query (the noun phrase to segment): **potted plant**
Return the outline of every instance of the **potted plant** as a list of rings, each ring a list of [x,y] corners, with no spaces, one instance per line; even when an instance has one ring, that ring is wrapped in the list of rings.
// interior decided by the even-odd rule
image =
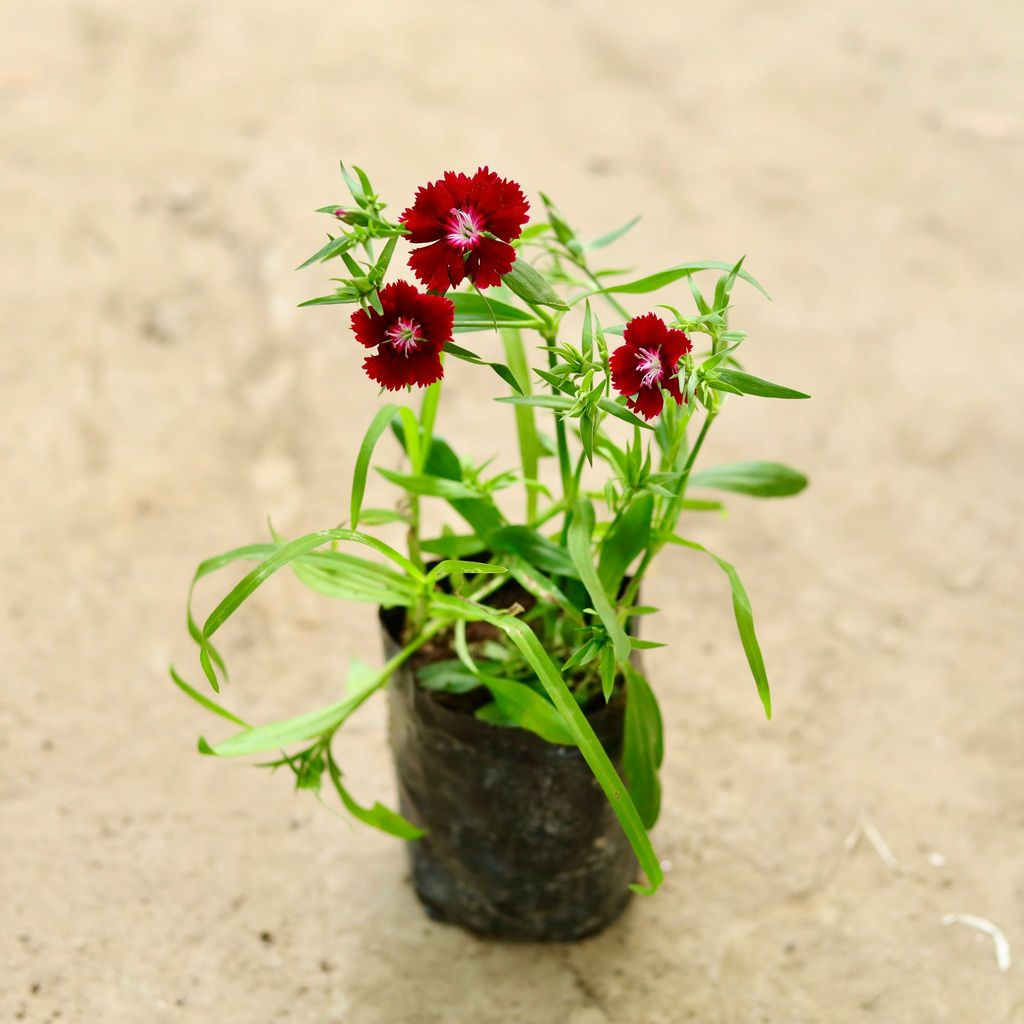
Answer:
[[[272,754],[267,764],[292,770],[299,789],[333,790],[352,816],[409,842],[416,890],[431,915],[486,934],[533,939],[574,939],[598,931],[622,912],[631,891],[654,893],[664,878],[648,833],[659,814],[663,728],[639,652],[662,644],[640,637],[640,623],[657,610],[641,602],[644,575],[668,545],[712,557],[728,579],[740,639],[766,714],[770,716],[769,685],[746,593],[733,566],[680,532],[680,518],[722,508],[707,490],[771,497],[795,494],[807,484],[803,475],[778,463],[754,462],[698,469],[702,445],[728,396],[808,397],[745,372],[737,356],[746,335],[730,324],[732,292],[741,283],[764,290],[739,262],[695,261],[626,281],[624,272],[596,269],[592,261],[636,222],[585,243],[544,193],[543,219],[527,224],[529,205],[518,185],[483,167],[474,174],[450,173],[422,187],[395,221],[361,169],[341,169],[351,200],[319,210],[335,222],[326,242],[304,265],[336,260],[344,270],[333,293],[302,305],[350,305],[353,342],[365,348],[365,375],[395,396],[372,417],[355,460],[348,523],[289,540],[278,535],[203,561],[192,583],[239,560],[257,562],[199,625],[189,600],[188,623],[207,682],[217,693],[228,674],[213,637],[259,585],[283,567],[324,596],[379,605],[386,661],[378,670],[357,661],[337,702],[288,720],[253,726],[170,671],[180,690],[239,729],[218,743],[199,739],[200,752],[220,757]],[[474,462],[437,434],[445,359],[465,361],[502,379],[518,446],[517,465]],[[401,809],[362,805],[349,791],[331,740],[365,701],[383,690],[390,694],[390,736],[398,778]],[[363,498],[377,443],[389,431],[400,441],[405,469],[375,468],[398,492],[395,508],[365,508]],[[452,523],[438,535],[423,536],[420,510],[427,501],[447,503]],[[398,242],[408,242],[411,282],[393,271]],[[491,350],[470,350],[452,338],[478,332]],[[404,551],[370,531],[404,530]],[[696,279],[714,271],[714,289],[703,292]],[[522,488],[522,504],[507,500],[512,488]]]

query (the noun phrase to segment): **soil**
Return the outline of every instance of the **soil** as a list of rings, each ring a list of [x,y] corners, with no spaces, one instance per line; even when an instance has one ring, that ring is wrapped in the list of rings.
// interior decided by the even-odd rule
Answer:
[[[0,6],[4,352],[0,380],[3,683],[0,698],[0,1022],[364,1024],[805,1024],[1024,1022],[1024,637],[1020,591],[1024,510],[1020,256],[1024,167],[1024,14],[1018,0],[896,0],[881,15],[840,0],[641,2],[626,17],[595,0],[527,1],[509,10],[442,0],[421,4],[210,4],[192,0],[73,0]],[[292,270],[321,243],[326,222],[312,210],[343,198],[337,158],[365,165],[397,211],[427,177],[485,163],[522,182],[535,206],[543,188],[589,239],[644,213],[608,261],[644,274],[691,259],[745,257],[775,301],[737,291],[733,322],[752,332],[743,353],[749,372],[814,394],[810,403],[731,398],[705,445],[705,465],[774,458],[808,472],[812,487],[793,501],[729,500],[728,517],[693,513],[685,532],[737,565],[752,601],[775,697],[773,721],[764,721],[735,635],[727,584],[714,562],[686,549],[669,551],[645,582],[645,636],[672,644],[644,655],[665,714],[664,812],[653,837],[668,879],[656,898],[635,900],[613,929],[579,946],[538,948],[483,942],[425,919],[410,888],[402,846],[334,815],[280,774],[197,756],[195,739],[231,733],[170,685],[168,662],[198,687],[201,677],[184,625],[184,594],[199,559],[267,536],[266,516],[289,537],[340,521],[356,450],[378,403],[340,310],[295,308],[329,287],[329,269]],[[221,633],[232,676],[222,700],[249,721],[265,722],[337,701],[348,657],[379,663],[376,609],[331,603],[280,574]],[[464,455],[513,465],[513,421],[485,367],[452,366],[437,429]],[[348,722],[335,752],[357,799],[395,801],[381,701]],[[1014,962],[1001,972],[991,938],[948,914],[976,914],[1003,930]],[[231,569],[202,582],[197,611],[206,613],[239,575]],[[366,505],[387,506],[395,488],[374,477]],[[480,334],[474,350],[498,358],[498,341]],[[397,468],[400,454],[385,438],[379,454]]]

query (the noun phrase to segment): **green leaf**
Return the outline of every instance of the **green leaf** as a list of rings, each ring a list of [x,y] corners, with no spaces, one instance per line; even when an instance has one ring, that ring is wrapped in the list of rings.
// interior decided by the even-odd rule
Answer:
[[[472,498],[447,498],[452,508],[465,519],[478,537],[482,538],[492,531],[505,525],[505,520],[500,511],[489,496],[480,496],[474,490]],[[446,442],[434,435],[424,468],[426,475],[460,482],[462,477],[462,468],[458,456]],[[396,423],[396,434],[401,444],[405,447],[404,434],[400,424]],[[478,545],[473,551],[467,553],[475,553],[480,550]]]
[[[602,694],[606,703],[612,699],[617,674],[615,653],[612,647],[605,646],[600,653],[599,673],[602,685]]]
[[[551,700],[572,733],[574,741],[608,799],[638,860],[648,879],[648,886],[632,885],[631,889],[645,895],[652,895],[664,881],[662,868],[634,804],[607,754],[557,668],[529,625],[510,615],[500,614],[455,596],[439,594],[433,599],[435,605],[467,619],[488,621],[503,631],[520,651],[524,659],[537,676]]]
[[[510,574],[522,587],[543,605],[555,605],[576,625],[582,627],[584,622],[580,609],[576,607],[555,581],[540,571],[535,564],[514,556],[506,556],[509,564]]]
[[[611,639],[617,661],[622,664],[629,659],[631,649],[629,640],[606,594],[591,556],[591,540],[595,521],[594,508],[587,498],[579,498],[574,505],[572,521],[569,526],[567,541],[569,553],[596,612]]]
[[[210,746],[207,752],[218,757],[235,757],[276,750],[300,741],[313,739],[340,726],[368,697],[386,682],[387,676],[378,671],[361,689],[342,700],[322,708],[288,719],[266,725],[248,728],[218,744]]]
[[[575,400],[561,395],[538,394],[536,395],[519,395],[499,397],[496,401],[509,404],[551,409],[557,412],[566,413],[576,405]],[[599,409],[634,426],[638,426],[647,429],[654,429],[651,425],[612,399],[602,398],[598,403]]]
[[[488,366],[506,383],[517,393],[521,391],[519,383],[509,367],[502,363],[484,360],[470,351],[454,344],[450,341],[444,344],[444,352],[464,361],[477,365]]]
[[[512,723],[539,736],[547,742],[554,744],[576,745],[573,733],[554,706],[529,686],[520,682],[481,673],[480,679],[491,693],[502,714]]]
[[[631,425],[650,430],[654,429],[652,425],[626,408],[624,404],[625,400],[620,401],[605,397],[598,402],[598,406],[602,411]]]
[[[285,720],[256,727],[248,727],[214,747],[201,737],[199,744],[200,751],[205,754],[224,757],[242,756],[281,748],[300,741],[318,738],[334,731],[375,692],[385,685],[395,670],[441,629],[438,625],[424,630],[418,637],[395,655],[380,669],[371,673],[359,672],[348,680],[348,694],[344,699],[320,709]]]
[[[737,393],[780,399],[809,399],[810,395],[793,389],[772,383],[740,371],[724,369],[717,372],[717,379],[708,379],[709,386],[718,390],[732,390]],[[719,386],[721,384],[728,385],[724,389]]]
[[[301,263],[296,269],[301,270],[317,262],[321,262],[343,254],[355,244],[355,239],[349,235],[342,234],[335,238],[331,238],[325,245],[310,257]]]
[[[603,248],[618,240],[633,228],[640,221],[641,216],[637,215],[620,227],[609,232],[590,242],[585,244],[585,248],[592,249],[598,249]]]
[[[299,308],[325,305],[342,304],[352,304],[358,302],[360,298],[360,294],[354,289],[346,287],[338,289],[337,293],[327,296],[322,296],[307,300],[299,304]]]
[[[630,793],[645,828],[652,829],[660,813],[661,791],[658,771],[663,757],[662,720],[656,699],[644,676],[628,663],[624,666],[627,682],[627,699],[624,736],[623,767]]]
[[[360,521],[367,525],[382,525],[394,523],[408,523],[408,517],[397,510],[380,508],[363,508],[360,513]]]
[[[378,410],[371,422],[363,439],[357,457],[353,477],[350,511],[351,528],[355,530],[358,526],[369,466],[374,448],[379,439],[398,412],[399,406],[388,404]]]
[[[192,604],[195,588],[199,581],[207,575],[239,560],[259,561],[274,553],[279,546],[275,544],[260,544],[243,546],[204,560],[197,568],[189,587],[186,605],[188,631],[191,638],[201,646],[201,660],[204,664],[204,669],[214,691],[219,693],[219,686],[213,669],[214,665],[227,680],[228,674],[225,663],[213,644],[204,641],[201,629],[196,622],[192,613]],[[208,664],[210,671],[205,671]]]
[[[742,462],[703,469],[692,474],[689,479],[689,486],[706,487],[758,497],[781,497],[795,495],[804,489],[808,482],[806,476],[791,468],[779,463],[769,462]]]
[[[404,840],[414,840],[422,837],[425,832],[397,813],[376,801],[371,808],[364,807],[354,800],[342,783],[342,775],[333,758],[329,755],[327,761],[330,778],[342,803],[348,812],[363,823]]]
[[[413,494],[454,499],[479,497],[478,492],[462,482],[423,474],[404,474],[381,467],[376,467],[376,471],[386,479]]]
[[[334,599],[381,605],[385,607],[410,607],[416,603],[417,595],[416,590],[405,585],[406,581],[399,577],[401,584],[396,586],[387,581],[377,583],[355,577],[343,571],[333,570],[303,558],[294,561],[291,567],[298,580],[314,591]]]
[[[495,552],[515,554],[540,569],[557,576],[579,577],[578,571],[566,550],[543,536],[538,531],[526,526],[508,526],[492,532],[486,537],[486,542]]]
[[[749,598],[735,569],[732,565],[697,542],[690,541],[676,535],[671,535],[666,538],[672,543],[690,548],[706,554],[714,560],[725,573],[731,585],[734,613],[742,645],[761,700],[767,717],[771,719],[771,700],[770,689],[763,658],[755,632],[752,609]]]
[[[497,321],[499,326],[503,324],[511,325],[532,324],[536,322],[536,316],[531,312],[502,301],[488,298],[478,293],[470,292],[456,292],[448,295],[455,307],[455,323],[457,328],[461,322],[492,322]]]
[[[421,549],[425,552],[438,555],[447,558],[457,559],[472,555],[479,555],[485,542],[476,534],[458,535],[451,533],[432,538],[428,538],[421,541]]]
[[[654,505],[653,496],[649,493],[640,493],[616,517],[601,542],[598,574],[606,593],[614,600],[630,563],[648,546]]]
[[[721,261],[697,261],[679,265],[634,281],[620,284],[614,284],[586,294],[643,294],[659,289],[703,270],[715,269],[728,271],[732,270],[735,264]],[[767,297],[769,297],[762,285],[745,270],[740,270],[738,275]]]
[[[210,643],[210,638],[241,604],[271,575],[298,558],[331,541],[349,541],[373,548],[397,564],[412,578],[422,582],[426,577],[413,563],[388,545],[371,536],[347,529],[338,528],[317,531],[275,548],[273,552],[239,582],[209,615],[201,631],[196,627],[189,612],[189,630],[200,645],[200,665],[215,691],[218,687],[214,663],[223,668],[223,662]],[[205,562],[197,571],[195,580],[204,574]],[[237,555],[237,550],[219,558]]]
[[[432,568],[428,574],[427,580],[430,585],[454,574],[492,574],[496,575],[508,573],[508,569],[504,566],[487,563],[457,559],[445,559]]]
[[[398,236],[396,235],[389,239],[373,267],[371,274],[371,279],[378,288],[382,285],[395,249],[398,241]]]
[[[478,675],[467,669],[459,660],[453,659],[426,664],[417,670],[417,681],[424,689],[453,693],[464,693],[480,687],[482,683]]]
[[[519,255],[510,271],[502,277],[502,282],[515,294],[529,303],[567,311],[568,306],[538,271]]]
[[[250,728],[247,722],[232,713],[197,691],[180,677],[172,665],[169,670],[172,680],[179,689],[196,702],[208,710],[244,728]]]

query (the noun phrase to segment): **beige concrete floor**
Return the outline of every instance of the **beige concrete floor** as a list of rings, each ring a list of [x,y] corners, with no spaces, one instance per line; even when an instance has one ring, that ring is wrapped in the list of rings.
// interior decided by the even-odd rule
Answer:
[[[393,1024],[1024,1021],[1024,769],[1021,613],[1021,351],[1022,11],[1019,3],[659,3],[385,4],[79,0],[0,9],[2,259],[3,681],[0,699],[0,1017],[3,1021]],[[377,401],[339,311],[294,308],[325,285],[326,271],[292,272],[323,230],[312,208],[339,199],[338,157],[365,165],[398,207],[422,179],[487,162],[536,193],[543,188],[591,235],[645,213],[617,258],[646,272],[690,258],[747,258],[775,301],[743,295],[736,315],[753,333],[746,355],[752,371],[812,391],[813,403],[733,402],[708,445],[708,461],[778,458],[807,470],[814,486],[796,502],[732,501],[729,519],[701,519],[689,531],[738,563],[752,597],[777,698],[774,722],[761,719],[717,569],[682,550],[665,556],[648,589],[664,612],[649,634],[677,640],[648,659],[667,719],[666,807],[655,842],[671,866],[667,887],[600,938],[569,949],[489,944],[426,921],[412,896],[399,843],[345,825],[280,777],[195,756],[196,734],[217,729],[167,683],[169,660],[198,675],[184,626],[183,593],[199,558],[265,535],[265,516],[291,535],[339,520],[357,443]],[[279,579],[224,634],[236,676],[231,701],[259,721],[333,700],[348,655],[377,656],[372,609],[335,606]],[[511,460],[509,417],[455,367],[440,428],[469,452]],[[345,729],[342,754],[361,797],[394,795],[379,705]],[[988,939],[941,919],[953,911],[982,915],[1002,927],[1019,961],[1000,974]],[[901,867],[890,871],[867,842],[843,849],[862,816],[880,832]]]

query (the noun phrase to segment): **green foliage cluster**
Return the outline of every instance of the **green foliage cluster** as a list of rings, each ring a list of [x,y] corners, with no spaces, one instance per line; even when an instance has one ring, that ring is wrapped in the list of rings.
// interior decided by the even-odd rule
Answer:
[[[730,325],[733,290],[742,282],[764,292],[740,260],[687,262],[639,278],[593,265],[598,254],[634,227],[638,218],[590,242],[585,241],[545,195],[545,219],[528,225],[517,242],[517,260],[498,289],[453,292],[456,334],[497,334],[502,356],[492,359],[450,341],[446,356],[490,369],[504,382],[518,446],[518,466],[496,470],[457,452],[435,432],[442,384],[427,387],[419,404],[383,404],[367,428],[355,463],[347,524],[290,540],[273,535],[268,542],[234,549],[200,564],[193,582],[236,562],[256,563],[200,624],[193,615],[190,589],[188,623],[207,682],[217,693],[228,672],[213,637],[263,581],[287,566],[303,584],[328,597],[406,610],[403,649],[379,670],[353,660],[344,697],[326,707],[272,724],[252,726],[171,671],[178,688],[240,730],[216,744],[200,739],[201,752],[220,757],[273,754],[266,766],[292,769],[298,787],[320,793],[325,779],[350,815],[406,840],[421,834],[414,825],[383,805],[362,806],[349,793],[331,747],[335,735],[353,713],[430,639],[448,640],[453,656],[422,668],[420,685],[456,693],[481,688],[489,697],[477,713],[488,721],[532,731],[548,742],[576,745],[611,802],[647,877],[646,893],[658,888],[663,874],[647,833],[658,817],[663,740],[659,706],[633,652],[663,645],[638,638],[637,622],[658,610],[639,603],[645,573],[668,544],[709,556],[721,568],[728,584],[739,637],[766,715],[772,714],[769,684],[747,593],[733,565],[680,533],[683,518],[724,509],[714,490],[768,499],[794,495],[807,484],[804,475],[776,462],[751,462],[697,469],[697,456],[728,395],[799,400],[807,395],[751,375],[738,360],[746,334]],[[662,303],[670,327],[684,330],[695,344],[678,371],[685,404],[668,401],[653,424],[636,416],[612,387],[608,355],[631,316],[620,300],[665,291],[686,296],[690,310]],[[334,292],[304,305],[355,304],[374,310],[403,226],[384,219],[384,206],[364,171],[342,169],[354,205],[322,207],[341,227],[303,266],[337,260],[347,268]],[[588,724],[585,711],[623,687],[628,691],[623,781]],[[375,468],[398,491],[394,508],[366,508],[363,501],[378,442],[390,431],[403,446],[407,469]],[[419,505],[428,500],[447,504],[454,522],[436,536],[422,536]],[[408,550],[401,552],[366,530],[395,522],[405,528]],[[511,580],[532,599],[528,607],[503,601],[502,590]],[[522,515],[512,519],[501,491],[522,488]],[[557,490],[542,482],[542,465],[549,458],[557,462]],[[565,317],[582,310],[582,331],[568,336]],[[488,623],[487,640],[470,640],[467,624]],[[714,274],[713,288],[703,293],[697,278]]]

